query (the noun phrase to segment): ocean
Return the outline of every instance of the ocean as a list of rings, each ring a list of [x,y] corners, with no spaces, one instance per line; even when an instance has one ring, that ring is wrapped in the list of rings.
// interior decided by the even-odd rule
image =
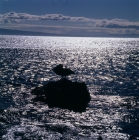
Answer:
[[[139,139],[139,38],[108,38],[74,37],[60,37],[24,36],[12,36],[0,35],[0,139],[5,140],[99,140],[132,140]],[[56,75],[52,70],[52,68],[59,64],[62,64],[75,72],[75,75],[71,75],[67,77],[69,80],[81,82],[85,82],[90,93],[91,99],[85,112],[76,112],[66,109],[62,109],[55,107],[50,109],[47,104],[40,102],[33,102],[34,95],[30,93],[35,87],[44,85],[51,81],[59,80],[61,77]]]

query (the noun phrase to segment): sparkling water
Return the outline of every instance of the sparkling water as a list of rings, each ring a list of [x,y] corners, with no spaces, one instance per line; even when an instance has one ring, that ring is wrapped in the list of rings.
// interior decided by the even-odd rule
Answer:
[[[83,140],[85,139],[90,140],[105,139],[103,140],[114,139],[118,140],[139,139],[139,38],[98,38],[76,37],[52,37],[30,36],[4,36],[0,35],[0,131],[0,138],[4,140],[63,140]],[[66,67],[70,68],[76,73],[67,78],[73,81],[85,82],[91,95],[91,100],[85,112],[80,113],[58,108],[49,108],[46,104],[39,102],[35,103],[31,100],[35,97],[30,92],[37,86],[41,86],[51,81],[59,80],[61,77],[56,75],[52,70],[52,68],[59,64],[63,64]]]

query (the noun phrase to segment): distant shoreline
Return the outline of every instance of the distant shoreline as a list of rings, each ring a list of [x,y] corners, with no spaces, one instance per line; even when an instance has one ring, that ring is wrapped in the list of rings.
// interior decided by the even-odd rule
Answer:
[[[104,36],[100,35],[94,36],[95,35],[90,36],[92,35],[88,36],[90,35],[86,36],[88,35],[81,35],[65,34],[54,34],[50,33],[38,32],[28,31],[18,30],[14,30],[10,29],[0,28],[0,35],[14,35],[29,36],[47,36],[62,37],[94,37],[109,38],[139,38],[139,35],[134,34],[130,35],[132,34],[117,35],[108,35]]]

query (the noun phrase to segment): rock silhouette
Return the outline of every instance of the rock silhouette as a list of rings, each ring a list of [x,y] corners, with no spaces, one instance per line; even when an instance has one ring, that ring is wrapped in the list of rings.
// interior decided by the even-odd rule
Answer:
[[[71,110],[75,111],[82,112],[86,110],[87,105],[89,102],[91,98],[90,97],[90,93],[88,92],[86,84],[83,82],[81,83],[77,82],[73,82],[64,78],[63,79],[56,81],[49,82],[45,85],[41,87],[36,87],[33,91],[32,89],[32,94],[35,94],[36,96],[34,99],[34,101],[39,101],[47,103],[49,107],[57,107]]]
[[[67,75],[75,74],[73,71],[68,68],[63,68],[63,66],[64,65],[60,64],[58,65],[52,69],[56,74],[61,76],[64,77],[69,76]]]

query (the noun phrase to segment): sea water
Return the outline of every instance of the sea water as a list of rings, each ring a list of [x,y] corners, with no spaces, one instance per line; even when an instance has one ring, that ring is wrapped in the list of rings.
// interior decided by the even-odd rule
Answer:
[[[94,140],[101,139],[106,140],[113,139],[118,140],[139,139],[139,38],[105,38],[71,37],[52,37],[30,36],[6,36],[0,35],[0,138],[4,140],[74,140]],[[32,99],[35,97],[30,93],[35,87],[44,85],[51,81],[59,80],[61,77],[56,75],[51,69],[59,64],[63,64],[66,67],[71,68],[76,74],[66,77],[72,81],[85,82],[91,95],[91,99],[85,112],[80,113],[58,108],[49,108],[46,104],[39,102],[34,103]]]

